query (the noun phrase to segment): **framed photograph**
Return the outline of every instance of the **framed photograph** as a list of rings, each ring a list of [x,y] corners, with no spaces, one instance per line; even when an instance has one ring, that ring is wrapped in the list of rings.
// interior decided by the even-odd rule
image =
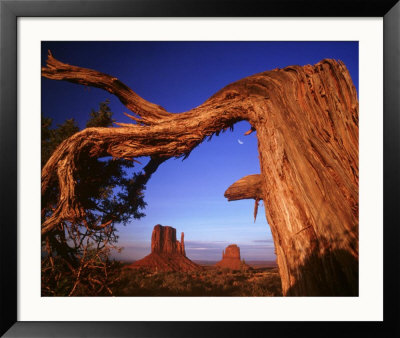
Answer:
[[[1,1],[1,171],[1,251],[1,332],[6,337],[61,336],[123,337],[128,336],[250,336],[263,329],[275,335],[320,335],[321,331],[337,336],[345,330],[374,336],[398,334],[398,249],[395,211],[398,203],[399,121],[399,4],[395,1],[349,1],[326,12],[324,1],[222,1],[212,2],[128,1],[85,1],[21,2]]]

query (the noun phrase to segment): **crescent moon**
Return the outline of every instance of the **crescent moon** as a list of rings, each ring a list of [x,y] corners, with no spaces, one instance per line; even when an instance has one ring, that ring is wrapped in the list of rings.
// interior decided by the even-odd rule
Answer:
[[[243,142],[239,139],[238,138],[238,143],[242,145],[243,144],[245,143]]]

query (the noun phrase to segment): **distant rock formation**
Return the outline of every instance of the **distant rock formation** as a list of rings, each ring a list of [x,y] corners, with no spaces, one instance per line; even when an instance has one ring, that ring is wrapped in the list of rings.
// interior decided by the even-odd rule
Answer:
[[[127,267],[133,269],[142,268],[157,271],[183,271],[181,272],[201,270],[201,267],[186,257],[184,241],[184,233],[181,234],[181,241],[176,240],[176,229],[172,227],[158,224],[153,228],[151,243],[151,254]]]
[[[223,268],[226,268],[234,270],[248,269],[249,267],[248,265],[243,262],[245,261],[241,261],[240,254],[240,248],[235,244],[233,244],[226,247],[225,252],[223,249],[222,256],[222,260],[217,263],[216,262],[216,266]]]
[[[151,253],[166,254],[178,254],[186,256],[185,252],[184,243],[184,234],[182,231],[181,238],[181,242],[176,240],[176,229],[172,227],[168,226],[156,225],[154,228],[152,235],[151,248]]]

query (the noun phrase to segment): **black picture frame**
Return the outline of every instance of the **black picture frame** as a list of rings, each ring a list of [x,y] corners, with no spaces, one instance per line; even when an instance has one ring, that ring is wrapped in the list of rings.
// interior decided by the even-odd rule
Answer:
[[[399,233],[396,214],[399,205],[400,113],[400,57],[400,5],[397,0],[338,0],[334,1],[316,0],[275,0],[267,1],[221,0],[217,1],[201,0],[112,0],[78,0],[46,1],[0,0],[1,35],[0,70],[1,74],[0,103],[0,236],[1,240],[0,251],[1,285],[0,296],[0,333],[7,337],[199,337],[241,336],[250,337],[259,334],[273,336],[326,336],[352,336],[356,333],[361,336],[399,336],[400,330],[399,319]],[[17,322],[17,165],[17,17],[46,17],[274,17],[383,17],[384,33],[384,218],[384,322],[379,322]]]

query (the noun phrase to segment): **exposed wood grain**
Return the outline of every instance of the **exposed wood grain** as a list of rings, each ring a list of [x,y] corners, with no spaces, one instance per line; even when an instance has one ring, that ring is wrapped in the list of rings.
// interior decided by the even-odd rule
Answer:
[[[245,199],[262,199],[263,197],[262,182],[261,175],[257,174],[249,175],[244,177],[240,179],[234,183],[225,191],[224,196],[230,201]]]

